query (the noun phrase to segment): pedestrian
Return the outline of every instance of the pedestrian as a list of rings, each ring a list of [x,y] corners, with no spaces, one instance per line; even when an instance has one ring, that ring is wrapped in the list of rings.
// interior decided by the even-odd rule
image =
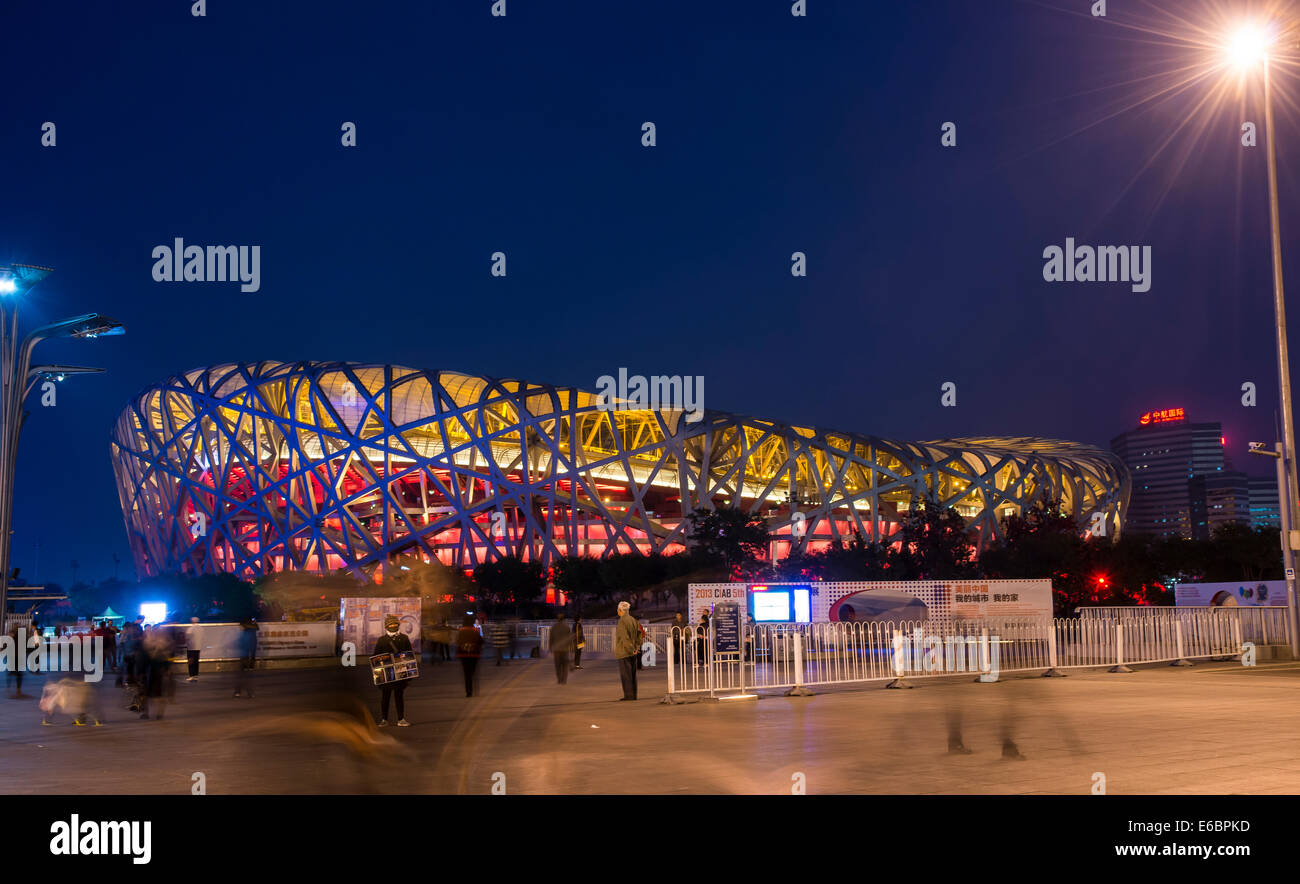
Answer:
[[[118,686],[133,686],[137,684],[139,672],[138,667],[141,644],[143,637],[143,616],[138,616],[134,622],[124,624],[121,641],[123,658],[123,665],[117,681]]]
[[[97,697],[91,684],[86,682],[83,678],[66,678],[53,682],[47,682],[44,686],[39,706],[42,713],[41,725],[50,726],[55,724],[54,720],[59,713],[72,714],[74,726],[84,726],[91,724],[97,727],[102,725],[98,708]]]
[[[443,661],[451,661],[453,658],[453,652],[456,636],[456,629],[451,626],[447,618],[443,618],[441,627],[439,645],[439,650]]]
[[[239,646],[240,659],[237,671],[237,679],[234,693],[234,697],[241,697],[245,691],[248,698],[253,698],[252,678],[256,664],[256,653],[258,633],[258,627],[252,618],[246,618],[240,623]]]
[[[398,617],[390,614],[385,617],[385,634],[379,637],[374,646],[373,655],[394,654],[413,651],[409,637],[400,631],[400,621]],[[397,725],[403,728],[411,724],[404,718],[404,692],[407,686],[407,680],[400,680],[381,685],[381,717],[377,726],[386,727],[391,699],[395,699],[398,718]]]
[[[467,698],[473,696],[475,672],[481,653],[484,638],[475,626],[473,614],[466,614],[463,620],[463,624],[457,633],[457,656],[461,661],[463,669],[466,694]]]
[[[707,660],[707,640],[709,629],[709,616],[707,611],[701,613],[701,616],[696,628],[696,656],[695,665],[700,666],[705,665]]]
[[[494,620],[489,623],[488,629],[492,644],[497,653],[497,665],[500,666],[505,658],[509,642],[508,632],[504,622],[498,620]]]
[[[561,610],[552,625],[549,638],[550,644],[550,651],[554,661],[557,683],[566,685],[569,668],[569,653],[572,646],[572,633]]]
[[[171,673],[171,658],[176,650],[168,631],[156,625],[149,630],[141,644],[141,667],[144,671],[142,695],[139,702],[140,718],[145,721],[149,718],[150,700],[154,701],[155,720],[162,720],[167,700],[174,695],[174,685]]]
[[[637,700],[637,674],[636,660],[639,656],[640,646],[640,625],[629,615],[630,605],[627,601],[621,601],[617,608],[619,616],[616,628],[614,647],[624,694],[621,700]]]
[[[10,696],[14,699],[20,699],[24,697],[22,690],[22,680],[25,667],[25,656],[28,650],[25,646],[29,643],[26,632],[20,628],[17,621],[9,627],[8,634],[13,644],[15,654],[20,658],[7,673],[7,682],[15,684],[14,692]],[[35,635],[35,623],[31,623],[32,635]]]
[[[639,630],[638,652],[636,658],[636,669],[641,671],[644,667],[643,658],[641,652],[647,641],[647,634],[644,625],[637,621],[638,630]]]
[[[582,651],[585,647],[585,638],[581,616],[575,615],[572,629],[573,635],[574,659],[573,667],[576,671],[582,669],[581,662],[581,657]]]
[[[674,650],[677,658],[675,662],[679,665],[684,664],[689,641],[687,637],[689,628],[682,613],[679,611],[674,614],[674,618],[671,625],[670,632],[675,642]]]
[[[110,671],[120,671],[117,656],[117,641],[118,631],[110,620],[105,619],[102,624],[104,640],[104,655],[109,664]]]
[[[204,631],[197,616],[191,617],[190,625],[187,630],[187,647],[186,651],[188,670],[187,682],[197,682],[199,674],[199,664]]]
[[[507,631],[510,659],[519,659],[517,650],[519,635],[519,625],[517,620],[512,619],[507,624]]]

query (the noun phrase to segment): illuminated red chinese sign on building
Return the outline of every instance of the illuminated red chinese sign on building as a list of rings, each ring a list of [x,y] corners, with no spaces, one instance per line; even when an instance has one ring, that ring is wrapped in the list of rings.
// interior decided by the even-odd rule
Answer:
[[[1139,420],[1139,424],[1144,426],[1146,425],[1185,420],[1186,417],[1184,409],[1180,407],[1171,409],[1147,412],[1142,415]]]

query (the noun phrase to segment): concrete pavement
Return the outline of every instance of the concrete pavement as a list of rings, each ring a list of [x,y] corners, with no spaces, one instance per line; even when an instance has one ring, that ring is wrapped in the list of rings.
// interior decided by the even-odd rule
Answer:
[[[1295,732],[1293,706],[1300,697],[1300,664],[1270,664],[1247,669],[1233,663],[1207,663],[1184,669],[1153,665],[1126,675],[1074,670],[1069,678],[1005,677],[999,684],[975,684],[967,677],[921,682],[915,690],[841,689],[808,697],[659,705],[666,681],[662,668],[643,670],[639,702],[623,704],[616,668],[611,660],[590,660],[563,685],[556,685],[551,660],[517,660],[498,667],[489,659],[481,667],[478,697],[464,698],[459,663],[426,664],[407,694],[408,728],[368,729],[348,708],[360,699],[378,716],[378,694],[364,670],[259,671],[255,699],[232,698],[233,675],[207,673],[196,684],[177,680],[175,701],[162,721],[138,721],[108,678],[98,686],[108,723],[102,728],[42,727],[36,699],[0,700],[0,789],[7,793],[188,793],[199,778],[209,793],[348,793],[378,791],[487,794],[503,783],[507,794],[787,794],[800,782],[809,794],[1088,793],[1101,773],[1109,793],[1294,793],[1300,791],[1300,738]],[[949,754],[949,734],[955,730],[971,754]],[[1012,741],[1024,760],[1003,759],[1005,741]],[[27,693],[39,695],[40,679],[27,678]]]

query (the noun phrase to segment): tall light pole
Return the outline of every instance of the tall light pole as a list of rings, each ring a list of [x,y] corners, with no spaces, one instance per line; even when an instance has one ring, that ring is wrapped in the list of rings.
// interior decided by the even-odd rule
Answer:
[[[1279,488],[1280,502],[1286,510],[1281,539],[1287,576],[1289,627],[1295,643],[1297,634],[1297,613],[1296,583],[1290,534],[1300,526],[1296,508],[1297,476],[1295,433],[1293,419],[1284,294],[1272,96],[1270,54],[1275,38],[1269,26],[1248,23],[1236,30],[1226,45],[1229,61],[1241,69],[1262,66],[1263,74],[1266,160],[1267,168],[1276,339],[1277,343],[1283,438],[1281,455],[1287,468],[1279,473],[1285,478],[1285,488]]]
[[[51,273],[51,269],[19,264],[0,266],[0,625],[8,614],[7,591],[9,575],[13,496],[19,436],[26,416],[23,409],[26,398],[39,381],[61,380],[69,374],[95,372],[100,369],[71,366],[31,366],[32,349],[42,340],[59,337],[90,338],[124,333],[123,324],[99,314],[88,314],[59,321],[34,330],[19,342],[17,318],[19,299],[36,284]]]

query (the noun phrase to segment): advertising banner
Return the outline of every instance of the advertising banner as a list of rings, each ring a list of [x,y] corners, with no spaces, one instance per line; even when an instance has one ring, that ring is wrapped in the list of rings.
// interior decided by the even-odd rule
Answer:
[[[964,619],[1047,617],[1052,616],[1052,591],[1049,579],[1017,579],[1010,580],[817,582],[800,584],[772,582],[764,585],[772,589],[783,587],[810,587],[811,622],[891,620]],[[748,611],[747,584],[743,583],[690,584],[688,596],[688,622],[694,626],[702,612],[726,602],[739,604],[743,613]]]
[[[1051,617],[1052,605],[1050,581],[963,581],[944,585],[948,594],[950,616],[954,619],[985,619],[1033,617]]]
[[[417,597],[396,597],[392,598],[341,598],[342,641],[354,643],[359,656],[370,656],[376,641],[384,632],[384,620],[389,614],[397,616],[400,622],[399,630],[407,635],[417,656],[422,653],[421,622],[421,600]]]
[[[1175,606],[1275,606],[1287,604],[1287,586],[1284,580],[1248,581],[1222,583],[1198,583],[1176,584],[1175,589]]]
[[[257,659],[274,658],[331,656],[335,654],[337,627],[336,622],[297,622],[276,621],[258,623]],[[201,660],[235,660],[241,657],[240,637],[243,629],[236,623],[201,623],[198,630]],[[170,628],[176,639],[177,659],[183,659],[194,632],[190,623],[177,624],[164,624],[164,628]]]
[[[257,658],[334,656],[336,650],[337,632],[337,623],[333,621],[325,622],[285,622],[258,623]]]

